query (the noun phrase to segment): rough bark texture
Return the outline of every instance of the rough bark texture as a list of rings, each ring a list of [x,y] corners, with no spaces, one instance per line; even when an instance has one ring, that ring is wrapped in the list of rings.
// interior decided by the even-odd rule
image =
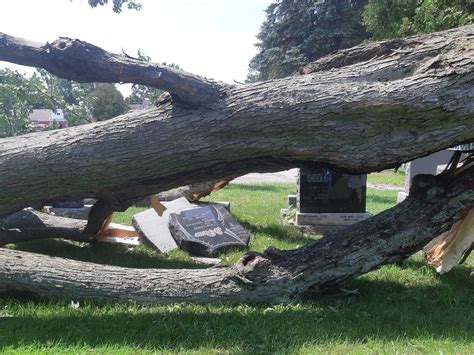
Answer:
[[[226,94],[199,106],[187,104],[180,85],[172,86],[173,79],[148,83],[167,89],[180,99],[164,100],[153,107],[140,112],[133,112],[105,122],[0,140],[0,214],[8,214],[28,206],[40,206],[54,201],[90,197],[99,198],[108,211],[126,209],[132,201],[179,186],[255,171],[275,171],[305,164],[322,165],[353,173],[365,173],[399,165],[404,162],[474,138],[474,25],[429,35],[356,47],[317,62],[306,74],[283,79],[233,87],[220,85],[218,91]],[[90,48],[86,43],[61,39],[49,46],[30,45],[4,35],[0,38],[0,59],[28,65],[39,65],[46,68],[69,78],[79,79],[79,72],[74,68],[98,67],[86,80],[127,81],[145,83],[138,79],[142,73],[131,69],[140,64],[116,57],[95,47],[87,55],[80,48]],[[129,69],[131,74],[126,80],[121,75]],[[83,59],[83,64],[71,67],[68,62],[77,63]],[[98,218],[93,224],[100,225],[102,221]],[[107,214],[98,210],[97,216]]]
[[[20,211],[0,220],[0,246],[10,243],[15,243],[32,240],[50,238],[61,238],[85,242],[89,242],[94,240],[93,236],[88,236],[83,232],[86,225],[86,221],[60,217],[28,209]]]
[[[181,197],[185,197],[189,201],[197,201],[202,198],[209,195],[213,192],[217,191],[222,188],[228,185],[230,181],[234,180],[234,177],[226,177],[225,179],[208,181],[185,186],[183,186],[159,193],[157,196],[160,201],[169,201],[177,199]]]
[[[141,84],[159,87],[173,93],[177,99],[190,105],[205,105],[226,95],[222,86],[210,80],[163,65],[149,63],[124,55],[113,54],[84,41],[62,37],[55,41],[44,45],[0,33],[0,60],[11,62],[23,65],[43,68],[61,77],[82,82],[108,82],[115,83],[119,82]]]
[[[415,178],[410,196],[402,203],[368,220],[331,234],[298,249],[287,251],[270,249],[262,254],[253,253],[245,256],[236,264],[230,267],[199,270],[184,270],[130,269],[99,265],[5,249],[0,249],[0,292],[25,292],[48,298],[78,299],[127,300],[159,303],[184,302],[285,302],[298,301],[339,283],[349,277],[365,273],[387,263],[399,261],[418,250],[435,236],[447,230],[474,205],[474,167],[454,177],[445,175],[434,177],[430,175],[420,175]]]

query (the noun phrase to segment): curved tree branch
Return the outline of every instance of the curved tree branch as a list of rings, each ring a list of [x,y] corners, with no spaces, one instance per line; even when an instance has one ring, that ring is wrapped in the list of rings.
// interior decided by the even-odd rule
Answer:
[[[134,83],[156,87],[171,93],[181,101],[191,105],[203,105],[210,104],[224,97],[227,86],[180,70],[163,65],[141,61],[130,57],[111,53],[84,41],[62,37],[52,43],[42,44],[0,33],[0,60],[6,61],[22,65],[44,68],[50,72],[64,78],[84,82]]]

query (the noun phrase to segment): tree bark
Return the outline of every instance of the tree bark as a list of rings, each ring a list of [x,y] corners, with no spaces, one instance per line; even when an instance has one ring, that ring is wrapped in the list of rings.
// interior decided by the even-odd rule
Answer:
[[[0,32],[0,60],[11,62],[23,65],[44,68],[52,73],[65,78],[82,82],[109,82],[114,83],[121,82],[156,86],[171,92],[180,100],[190,105],[204,105],[226,95],[221,85],[210,80],[163,65],[149,63],[126,55],[113,54],[84,41],[62,37],[55,41],[44,45],[23,39],[10,36]]]
[[[183,92],[198,92],[181,85],[174,85],[174,75],[157,78],[148,72],[136,69],[141,65],[154,70],[158,67],[107,53],[86,43],[62,38],[50,45],[25,44],[21,41],[5,35],[0,36],[0,59],[27,65],[39,65],[67,78],[90,80],[121,81],[145,83],[169,90],[173,96],[144,111],[130,113],[108,121],[60,130],[32,134],[0,140],[0,214],[6,215],[28,206],[40,206],[54,201],[91,197],[101,200],[103,209],[97,208],[92,225],[101,225],[101,216],[113,211],[126,209],[132,202],[150,195],[176,187],[258,171],[274,171],[307,164],[327,166],[348,173],[366,173],[392,167],[421,156],[474,139],[474,48],[473,43],[474,25],[433,34],[360,46],[326,58],[305,69],[304,74],[282,79],[232,87],[222,84],[211,83],[210,94],[198,95],[200,99],[187,98]],[[197,86],[208,84],[206,80],[198,81]],[[157,80],[145,82],[149,75]]]
[[[434,237],[446,231],[474,206],[474,166],[457,175],[445,174],[434,177],[430,175],[420,175],[415,178],[410,196],[402,203],[368,220],[335,232],[295,250],[284,251],[269,249],[262,254],[252,253],[245,256],[236,264],[230,267],[193,270],[132,269],[99,265],[5,249],[0,249],[0,292],[27,292],[44,298],[79,299],[123,300],[159,303],[188,302],[296,302],[336,285],[350,277],[368,272],[384,264],[400,261],[419,249]]]
[[[33,240],[51,238],[60,238],[84,242],[90,242],[95,240],[94,236],[87,235],[83,232],[86,226],[86,221],[60,217],[28,209],[20,211],[0,220],[0,246],[11,243],[16,243]]]

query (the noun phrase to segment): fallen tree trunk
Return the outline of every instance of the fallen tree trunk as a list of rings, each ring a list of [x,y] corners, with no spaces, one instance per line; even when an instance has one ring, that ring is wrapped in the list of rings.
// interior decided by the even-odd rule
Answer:
[[[474,166],[458,175],[442,175],[435,177],[428,175],[420,175],[415,178],[410,196],[402,203],[366,221],[332,233],[299,249],[284,251],[269,249],[262,254],[252,253],[243,257],[238,263],[230,267],[192,270],[131,269],[99,265],[5,249],[0,249],[0,292],[26,292],[42,297],[67,300],[75,299],[125,300],[160,303],[187,302],[287,302],[298,301],[337,284],[350,277],[368,272],[382,265],[402,260],[425,245],[434,237],[444,232],[474,207]]]
[[[91,215],[90,232],[94,233],[112,211],[125,209],[133,202],[150,195],[176,187],[258,171],[274,171],[307,164],[327,166],[350,173],[365,173],[395,166],[414,158],[474,139],[474,49],[473,45],[474,25],[429,35],[365,45],[345,50],[343,58],[338,54],[326,58],[305,69],[304,74],[282,79],[233,87],[193,77],[193,82],[199,95],[190,97],[183,94],[183,85],[174,85],[176,80],[187,76],[179,71],[160,76],[146,66],[158,79],[146,83],[169,90],[173,96],[144,111],[130,113],[108,121],[60,130],[32,134],[0,140],[0,215],[6,215],[28,206],[41,206],[55,201],[91,197],[99,199],[99,205]],[[146,71],[132,69],[145,64],[105,52],[98,55],[96,46],[87,53],[88,44],[64,38],[41,47],[2,34],[0,38],[0,59],[23,64],[40,66],[68,78],[80,79],[82,72],[87,80],[123,81],[145,83]],[[87,76],[81,68],[106,68],[110,64],[111,70],[89,70]],[[201,83],[211,91],[198,91]]]
[[[95,240],[94,236],[89,236],[83,233],[86,226],[86,221],[60,217],[28,209],[19,211],[7,217],[0,220],[0,246],[11,243],[16,243],[33,240],[52,238],[60,238],[83,242],[90,242]]]

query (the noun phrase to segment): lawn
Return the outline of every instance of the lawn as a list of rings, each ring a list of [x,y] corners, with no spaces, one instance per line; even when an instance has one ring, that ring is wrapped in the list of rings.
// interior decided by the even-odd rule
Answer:
[[[0,353],[18,352],[51,353],[154,353],[249,353],[382,352],[424,353],[429,352],[456,353],[471,353],[474,348],[474,281],[467,266],[460,266],[450,273],[441,276],[422,262],[420,256],[416,255],[400,265],[391,265],[349,281],[343,285],[344,289],[357,290],[354,294],[339,290],[319,296],[310,302],[291,305],[170,305],[164,306],[121,303],[81,302],[79,309],[69,308],[69,302],[49,302],[40,300],[0,298]],[[231,200],[231,210],[251,235],[250,250],[260,251],[271,245],[284,249],[300,246],[314,238],[300,232],[295,228],[282,227],[279,222],[279,209],[286,206],[286,196],[294,191],[294,185],[232,185],[212,195],[212,200]],[[40,241],[15,246],[20,249],[90,261],[125,266],[151,268],[203,267],[193,263],[185,252],[174,252],[169,255],[161,255],[144,246],[131,250],[123,246],[109,245],[86,245],[56,241]],[[368,189],[368,210],[377,213],[393,205],[396,199],[396,192]],[[132,215],[141,209],[134,208],[116,215],[116,221],[129,222]],[[232,251],[219,255],[227,263],[233,263],[244,251]],[[473,257],[468,260],[468,265],[473,266]]]
[[[374,184],[388,184],[403,187],[405,183],[405,170],[401,168],[396,171],[394,169],[386,170],[379,172],[368,174],[367,182]]]

